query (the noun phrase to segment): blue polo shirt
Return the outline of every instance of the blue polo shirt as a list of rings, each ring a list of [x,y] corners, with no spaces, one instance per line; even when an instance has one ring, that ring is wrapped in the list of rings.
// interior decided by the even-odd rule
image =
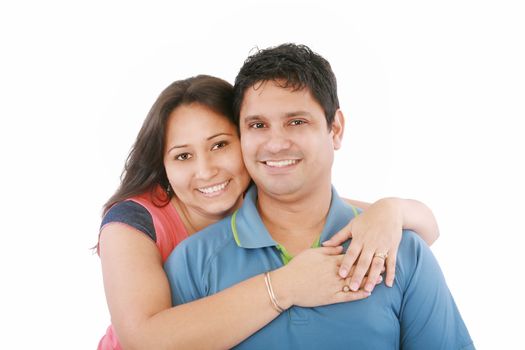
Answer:
[[[445,349],[474,349],[471,339],[446,284],[437,262],[427,245],[412,231],[404,231],[398,253],[395,285],[390,289],[383,284],[376,286],[371,296],[363,300],[311,308],[306,308],[294,306],[284,312],[266,326],[235,347],[241,349]],[[190,237],[177,246],[164,265],[171,287],[173,305],[185,303],[213,294],[258,274],[281,267],[287,260],[287,253],[271,236],[265,227],[256,209],[257,189],[253,185],[245,197],[242,207],[234,214]],[[342,228],[355,216],[357,212],[341,200],[333,188],[331,205],[324,228],[317,243],[325,241]]]

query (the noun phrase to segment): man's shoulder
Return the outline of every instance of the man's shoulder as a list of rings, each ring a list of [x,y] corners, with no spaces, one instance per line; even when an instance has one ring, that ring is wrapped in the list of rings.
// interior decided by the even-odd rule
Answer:
[[[211,225],[186,239],[177,246],[164,263],[164,267],[170,286],[173,305],[177,305],[191,301],[209,295],[210,289],[210,282],[208,277],[210,270],[216,265],[217,257],[223,255],[229,256],[236,245],[231,229],[230,219],[229,217]]]
[[[399,245],[397,258],[398,264],[407,264],[412,265],[416,263],[421,254],[431,254],[430,250],[427,244],[422,240],[420,236],[413,231],[404,229],[402,233],[401,241]]]
[[[215,223],[192,235],[180,243],[174,250],[166,261],[166,267],[168,268],[177,260],[205,261],[222,249],[226,245],[234,240],[234,239],[231,229],[231,216],[229,216]]]
[[[188,245],[202,244],[203,241],[207,245],[220,244],[226,240],[233,239],[231,232],[231,215],[224,218],[217,222],[210,225],[190,236],[184,243]]]
[[[410,284],[414,277],[421,279],[425,279],[435,275],[437,273],[441,274],[439,265],[430,248],[422,238],[414,232],[410,230],[403,230],[402,238],[398,249],[396,263],[396,278],[406,287]]]
[[[421,253],[423,251],[430,251],[428,246],[426,243],[418,234],[411,230],[403,229],[402,237],[399,248],[399,253],[412,255],[413,254]]]

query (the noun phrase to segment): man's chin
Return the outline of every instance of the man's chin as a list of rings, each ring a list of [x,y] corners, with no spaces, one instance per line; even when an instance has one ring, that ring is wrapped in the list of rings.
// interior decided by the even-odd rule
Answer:
[[[256,184],[259,190],[259,192],[263,192],[267,195],[276,198],[280,198],[284,199],[298,195],[301,193],[301,187],[297,183],[277,182],[273,182],[271,183],[262,183]]]

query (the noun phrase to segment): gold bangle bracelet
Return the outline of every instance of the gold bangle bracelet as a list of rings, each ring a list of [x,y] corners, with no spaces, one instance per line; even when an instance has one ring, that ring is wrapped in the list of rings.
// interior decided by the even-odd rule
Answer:
[[[272,288],[271,280],[270,276],[270,272],[265,272],[264,277],[265,282],[268,294],[270,298],[272,305],[277,312],[282,313],[284,310],[278,303]]]

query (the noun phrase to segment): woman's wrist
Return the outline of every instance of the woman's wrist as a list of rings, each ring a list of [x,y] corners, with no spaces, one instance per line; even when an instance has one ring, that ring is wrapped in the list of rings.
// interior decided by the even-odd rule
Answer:
[[[413,199],[389,198],[389,201],[398,208],[401,221],[402,228],[414,231],[426,241],[430,246],[439,236],[439,229],[435,218],[431,210],[423,203]]]
[[[275,299],[280,308],[285,310],[289,308],[294,304],[293,297],[294,293],[291,289],[290,283],[291,279],[287,274],[287,270],[286,265],[280,268],[272,271],[270,271],[270,279],[271,287],[273,291]],[[269,294],[269,301],[271,304],[271,297]]]
[[[381,199],[377,201],[377,204],[381,204],[382,207],[386,207],[387,212],[391,214],[391,217],[396,217],[398,223],[402,228],[406,223],[406,205],[405,200],[400,198],[394,197],[387,197]]]

